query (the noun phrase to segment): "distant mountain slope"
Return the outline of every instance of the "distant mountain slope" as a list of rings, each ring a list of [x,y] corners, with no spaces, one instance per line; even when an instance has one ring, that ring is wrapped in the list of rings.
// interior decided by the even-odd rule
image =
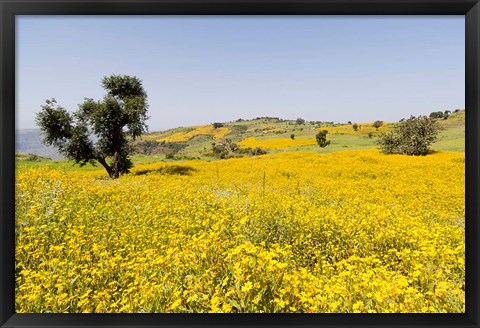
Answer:
[[[49,147],[45,146],[42,142],[43,137],[41,131],[37,129],[29,129],[27,130],[16,130],[15,143],[16,151],[17,153],[34,154],[39,156],[46,157],[54,159],[58,159],[63,158],[56,150],[54,147]]]

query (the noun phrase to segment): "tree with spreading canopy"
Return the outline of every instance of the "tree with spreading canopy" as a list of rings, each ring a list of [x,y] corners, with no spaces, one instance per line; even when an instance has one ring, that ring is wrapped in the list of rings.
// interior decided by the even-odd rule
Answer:
[[[61,154],[82,167],[90,162],[94,166],[96,161],[103,166],[111,178],[117,178],[122,174],[128,173],[133,164],[129,157],[130,151],[127,138],[136,139],[148,130],[146,123],[148,106],[147,95],[139,78],[125,75],[111,75],[102,79],[102,86],[107,92],[103,99],[98,101],[88,98],[78,106],[78,110],[73,113],[68,112],[65,108],[59,106],[54,98],[46,101],[41,111],[36,114],[36,121],[44,135],[43,143],[56,147]]]
[[[408,119],[403,119],[398,123],[393,125],[393,128],[389,131],[379,135],[376,141],[384,154],[398,154],[411,155],[415,156],[428,154],[429,150],[429,146],[437,140],[437,135],[443,128],[438,122],[436,118],[421,116],[412,116]]]

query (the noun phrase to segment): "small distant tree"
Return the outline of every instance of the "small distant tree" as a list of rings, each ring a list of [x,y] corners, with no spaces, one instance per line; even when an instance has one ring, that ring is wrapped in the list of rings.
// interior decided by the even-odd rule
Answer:
[[[111,178],[118,178],[120,174],[128,173],[132,165],[129,155],[132,151],[128,144],[128,138],[135,139],[147,131],[147,95],[139,78],[123,75],[111,75],[102,79],[102,85],[108,94],[100,101],[96,101],[87,98],[79,107],[77,111],[72,114],[62,107],[58,105],[55,99],[47,100],[41,111],[36,114],[36,122],[44,134],[43,142],[47,145],[54,145],[62,155],[82,166],[90,162],[93,166],[98,161],[105,169]],[[95,144],[92,140],[93,135],[96,139]]]
[[[437,135],[442,129],[436,119],[424,116],[411,116],[410,118],[396,124],[394,124],[393,128],[388,132],[380,135],[376,141],[384,154],[401,154],[418,156],[419,155],[426,155],[428,152],[428,148],[432,143],[436,141]]]
[[[379,130],[377,129],[383,125],[383,121],[378,120],[373,123],[373,127],[375,127],[377,131]]]
[[[297,118],[296,120],[296,124],[301,125],[299,124],[304,124],[305,122],[305,120],[301,118]]]
[[[215,129],[220,128],[224,126],[224,124],[222,123],[217,122],[213,123],[214,130]]]
[[[295,135],[293,133],[290,135],[290,137],[293,141],[295,137]]]
[[[316,135],[316,140],[318,144],[321,148],[324,148],[330,144],[330,140],[327,140],[326,137],[328,133],[328,131],[326,130],[320,130]]]
[[[353,122],[349,121],[346,123],[351,125],[352,123]]]
[[[359,125],[357,123],[353,123],[352,127],[354,131],[358,131]]]
[[[441,111],[438,111],[430,113],[429,117],[433,119],[443,119],[444,117],[444,113]]]

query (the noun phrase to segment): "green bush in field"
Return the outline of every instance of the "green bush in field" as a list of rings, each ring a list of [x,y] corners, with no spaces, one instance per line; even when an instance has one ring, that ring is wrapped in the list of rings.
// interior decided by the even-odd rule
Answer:
[[[330,140],[326,140],[326,135],[327,137],[328,131],[326,130],[320,130],[316,135],[316,140],[318,144],[321,148],[324,148],[330,144]]]
[[[380,147],[383,153],[387,154],[422,155],[426,155],[428,152],[428,147],[437,140],[437,135],[442,128],[435,118],[423,116],[411,116],[410,118],[402,121],[394,125],[390,131],[386,133],[380,134],[376,142]]]

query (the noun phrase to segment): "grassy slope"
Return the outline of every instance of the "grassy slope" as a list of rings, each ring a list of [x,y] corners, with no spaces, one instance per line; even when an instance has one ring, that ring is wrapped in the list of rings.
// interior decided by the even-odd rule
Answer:
[[[319,129],[326,129],[330,132],[326,138],[332,142],[328,147],[322,149],[316,145],[296,146],[280,149],[268,149],[268,153],[274,153],[302,151],[309,151],[321,153],[330,153],[342,150],[361,150],[377,148],[375,144],[375,137],[369,139],[368,135],[370,132],[374,134],[388,130],[391,125],[386,123],[377,131],[372,127],[372,123],[358,123],[362,127],[357,131],[353,131],[352,125],[338,125],[318,127],[318,124],[307,123],[300,125],[295,124],[295,121],[279,121],[272,119],[258,119],[245,121],[224,123],[231,132],[225,136],[235,142],[239,142],[251,136],[257,140],[281,139],[290,138],[291,133],[295,135],[295,139],[302,139],[315,140],[315,135]],[[449,119],[439,122],[446,128],[438,135],[438,141],[432,145],[432,149],[438,151],[450,151],[463,152],[465,144],[465,111],[451,114]],[[221,139],[216,139],[214,134],[198,135],[190,140],[187,147],[179,152],[179,156],[191,156],[206,160],[215,160],[213,158],[206,156],[204,150],[210,150],[212,142],[221,142]],[[70,162],[63,160],[55,160],[41,159],[37,161],[28,160],[28,156],[18,155],[17,164],[24,166],[37,166],[46,164],[67,171],[79,169],[78,165],[72,166]],[[181,127],[166,131],[149,133],[142,138],[145,140],[160,140],[179,133],[191,133],[196,129],[206,128],[198,125],[197,127]],[[133,159],[134,164],[149,164],[166,159],[164,155],[149,156],[141,155],[135,155]],[[94,166],[87,164],[82,170],[104,170],[100,165]]]

